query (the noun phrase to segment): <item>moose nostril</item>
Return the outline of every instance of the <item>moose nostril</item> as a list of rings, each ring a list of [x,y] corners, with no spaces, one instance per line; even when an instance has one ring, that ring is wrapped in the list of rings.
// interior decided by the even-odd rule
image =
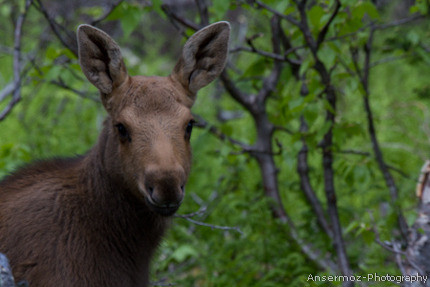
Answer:
[[[152,197],[153,191],[154,193],[154,188],[151,186],[147,187],[148,194],[149,193]]]
[[[182,192],[184,193],[185,191],[185,186],[183,185],[180,186]]]

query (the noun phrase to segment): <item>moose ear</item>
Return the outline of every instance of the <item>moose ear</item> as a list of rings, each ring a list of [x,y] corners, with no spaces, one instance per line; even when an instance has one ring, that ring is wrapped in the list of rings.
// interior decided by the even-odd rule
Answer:
[[[111,93],[113,89],[121,85],[128,77],[127,71],[118,44],[106,33],[90,25],[80,25],[77,31],[77,35],[80,65],[84,74],[91,83],[100,90],[102,94],[106,95]],[[103,96],[102,101],[106,100]]]
[[[184,46],[181,57],[175,67],[172,73],[172,77],[178,81],[194,96],[198,90],[212,82],[224,69],[228,51],[228,45],[230,33],[230,26],[228,22],[223,21],[212,24],[200,30],[190,37]]]

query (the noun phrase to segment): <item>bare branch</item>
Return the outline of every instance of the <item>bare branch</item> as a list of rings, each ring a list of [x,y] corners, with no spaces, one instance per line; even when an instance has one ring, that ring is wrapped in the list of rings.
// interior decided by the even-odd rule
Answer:
[[[199,13],[200,17],[200,24],[201,26],[205,26],[209,25],[209,20],[208,5],[207,0],[195,0]]]
[[[318,35],[317,42],[317,47],[319,47],[323,42],[324,41],[330,26],[333,21],[338,13],[341,6],[341,2],[338,0],[336,0],[335,8],[329,19],[322,29]]]
[[[395,61],[401,60],[406,58],[410,56],[411,55],[405,54],[398,56],[393,56],[380,59],[371,63],[370,63],[369,67],[372,68],[378,65]]]
[[[57,86],[69,91],[70,91],[83,98],[92,100],[93,101],[97,102],[101,102],[100,98],[95,96],[88,95],[86,92],[80,91],[69,86],[59,77],[57,81],[53,80],[48,83],[50,83]]]
[[[190,28],[196,31],[203,27],[201,27],[195,23],[183,17],[181,17],[172,11],[168,4],[163,4],[162,6],[162,10],[164,11],[168,18],[172,19],[178,22],[182,25],[186,27]]]
[[[249,110],[252,109],[253,102],[255,101],[255,96],[249,95],[241,91],[234,83],[230,78],[227,73],[225,69],[221,74],[220,77],[224,85],[224,86],[231,96],[244,107]]]
[[[197,216],[199,216],[205,213],[207,209],[207,206],[202,206],[200,209],[195,212],[194,212],[187,214],[177,214],[173,215],[176,217],[185,218],[191,218]]]
[[[396,211],[399,228],[403,238],[406,242],[408,231],[408,226],[398,202],[398,189],[393,177],[384,159],[380,145],[376,135],[376,129],[374,124],[373,113],[370,104],[369,78],[370,70],[370,63],[374,33],[376,28],[372,25],[370,32],[369,37],[364,47],[365,58],[364,59],[363,69],[361,71],[359,66],[357,56],[353,54],[352,57],[355,69],[359,78],[365,94],[363,95],[364,107],[366,114],[368,125],[368,131],[371,139],[374,155],[380,169],[383,175],[386,184],[390,192],[391,203]]]
[[[42,3],[41,0],[34,0],[39,4],[34,6],[43,14],[43,15],[48,22],[49,25],[51,29],[63,45],[68,49],[77,57],[78,55],[78,49],[74,34],[73,36],[68,33],[67,29],[66,29],[58,23],[51,17],[46,9]],[[66,40],[60,31],[60,29],[66,34],[69,39],[70,40]]]
[[[326,270],[333,274],[338,274],[338,268],[335,262],[333,262],[330,258],[326,257],[318,250],[311,244],[306,242],[302,239],[301,239],[293,222],[287,214],[286,222],[289,227],[289,233],[292,238],[306,256],[318,265],[322,270]]]
[[[232,230],[237,232],[241,234],[241,235],[245,235],[244,234],[239,227],[223,226],[210,224],[203,222],[195,220],[189,217],[178,215],[176,217],[182,218],[194,224],[202,226],[209,227],[213,229],[225,230],[227,231]]]
[[[302,136],[302,147],[297,156],[297,171],[300,177],[300,181],[302,190],[311,207],[316,215],[317,221],[320,226],[325,233],[333,240],[333,232],[331,227],[326,219],[326,213],[312,186],[309,175],[308,154],[308,147],[306,142],[306,138]],[[307,133],[308,129],[308,126],[305,119],[303,115],[301,115],[300,120],[300,131],[303,135]],[[305,82],[305,76],[302,76],[302,85],[300,93],[302,97],[306,97],[309,92],[308,88]]]
[[[263,81],[263,85],[258,93],[257,98],[259,102],[258,104],[263,104],[276,88],[279,81],[283,66],[281,61],[275,60],[272,70],[269,76],[266,77]],[[271,20],[272,42],[273,51],[275,54],[279,54],[281,49],[280,44],[280,39],[281,29],[279,17],[273,16]]]
[[[18,16],[15,27],[14,36],[14,41],[13,64],[13,75],[14,77],[12,98],[8,104],[0,114],[0,121],[4,119],[10,113],[13,108],[21,99],[21,81],[22,83],[21,74],[22,69],[21,64],[21,47],[22,31],[24,22],[29,8],[32,3],[32,0],[26,0],[24,11]]]
[[[234,53],[240,51],[241,51],[258,54],[260,55],[274,60],[286,62],[293,64],[300,65],[301,63],[299,60],[293,59],[288,58],[287,55],[293,52],[299,48],[289,50],[288,52],[282,55],[283,54],[277,54],[258,49],[254,47],[246,47],[241,46],[230,49],[229,53]]]
[[[378,30],[382,30],[398,26],[410,23],[418,20],[425,19],[426,15],[418,14],[416,14],[411,16],[396,20],[393,21],[385,24],[376,25],[375,24],[374,29]]]
[[[372,27],[376,30],[382,30],[395,27],[413,22],[419,20],[424,19],[426,15],[421,15],[419,14],[396,20],[389,23],[378,25],[372,22],[365,25],[356,30],[356,31],[341,35],[334,36],[329,38],[327,38],[326,42],[336,41],[339,40],[347,38],[356,36],[357,34],[366,30]]]
[[[15,85],[14,81],[10,81],[0,92],[0,102],[2,101],[10,94],[15,90]]]
[[[296,0],[297,5],[300,15],[300,21],[297,25],[303,34],[305,41],[310,49],[314,57],[314,58],[318,58],[317,53],[319,46],[317,45],[307,22],[308,16],[307,18],[306,7],[306,3],[304,0],[298,4]]]
[[[290,15],[286,15],[276,10],[265,4],[261,1],[255,0],[250,0],[246,1],[249,2],[251,4],[255,4],[258,9],[264,9],[272,13],[277,16],[286,20],[292,24],[296,26],[298,26],[300,25],[299,21],[298,21],[291,16]]]
[[[196,119],[196,126],[199,127],[207,129],[208,131],[222,141],[227,141],[234,145],[239,147],[245,152],[255,152],[255,150],[253,147],[227,136],[223,133],[216,127],[212,125],[211,125],[204,119],[200,116],[196,115],[194,115]]]
[[[321,45],[317,45],[307,22],[308,18],[306,12],[306,0],[300,2],[296,1],[300,16],[300,21],[299,28],[304,36],[306,42],[311,50],[315,63],[314,68],[321,77],[321,81],[325,88],[326,99],[331,108],[326,110],[326,117],[325,121],[331,126],[324,136],[320,145],[322,149],[324,180],[324,188],[326,196],[328,208],[328,213],[331,223],[333,234],[333,245],[337,254],[339,267],[343,275],[349,276],[353,274],[349,262],[345,247],[345,243],[343,237],[342,228],[340,222],[334,181],[333,158],[333,127],[335,123],[336,99],[336,93],[335,89],[332,85],[331,76],[328,70],[318,55],[318,50]],[[344,286],[354,286],[353,282],[344,282]]]

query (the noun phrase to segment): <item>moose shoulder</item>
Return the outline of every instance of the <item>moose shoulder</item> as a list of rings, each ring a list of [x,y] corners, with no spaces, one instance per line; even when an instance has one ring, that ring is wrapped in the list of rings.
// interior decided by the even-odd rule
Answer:
[[[228,22],[219,22],[206,27],[196,33],[186,42],[179,60],[169,77],[128,76],[119,47],[104,31],[82,24],[77,31],[80,64],[85,75],[91,83],[99,89],[102,101],[108,115],[97,143],[86,155],[72,159],[61,159],[37,162],[10,175],[0,183],[0,251],[8,255],[16,280],[28,280],[30,286],[149,286],[149,262],[163,234],[170,216],[176,212],[184,198],[185,188],[191,164],[190,138],[193,124],[193,119],[190,110],[198,90],[213,81],[223,70],[227,56],[230,28]]]

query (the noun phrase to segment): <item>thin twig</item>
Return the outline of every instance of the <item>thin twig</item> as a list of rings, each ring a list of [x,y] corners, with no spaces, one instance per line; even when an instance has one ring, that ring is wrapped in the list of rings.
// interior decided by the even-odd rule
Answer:
[[[85,99],[89,99],[95,102],[101,102],[100,98],[95,96],[88,95],[87,93],[73,88],[69,86],[59,77],[58,80],[53,80],[49,81],[49,83],[55,85],[64,89],[72,92],[81,97]]]
[[[378,65],[387,63],[400,60],[407,58],[411,56],[410,54],[402,54],[404,55],[388,57],[377,60],[371,63],[370,63],[369,67],[372,68]]]
[[[287,57],[287,55],[292,53],[298,49],[303,48],[301,47],[294,49],[288,50],[286,53],[282,54],[276,54],[272,52],[268,52],[263,50],[258,49],[254,47],[249,47],[239,46],[234,48],[233,48],[228,52],[233,53],[241,51],[258,54],[264,57],[279,61],[287,62],[298,65],[302,63],[301,62],[295,59],[291,59]]]
[[[188,217],[183,217],[179,216],[177,217],[182,218],[194,224],[202,226],[209,227],[213,229],[225,230],[227,231],[232,230],[237,232],[241,234],[241,235],[245,235],[244,234],[239,227],[223,226],[210,224],[203,222],[198,221]]]
[[[206,129],[212,134],[222,141],[227,141],[234,145],[239,147],[240,148],[245,152],[254,152],[254,151],[253,147],[234,139],[228,136],[221,132],[218,128],[213,125],[209,124],[204,118],[198,115],[193,115],[196,119],[196,127],[204,128]]]
[[[413,22],[418,20],[425,19],[426,16],[428,15],[416,14],[414,15],[400,19],[398,19],[388,23],[377,25],[374,26],[374,29],[377,30],[382,30],[390,28],[395,27]]]
[[[202,206],[200,209],[194,212],[187,214],[177,214],[173,215],[176,217],[183,218],[191,218],[196,216],[200,216],[201,215],[207,211],[207,206]]]

